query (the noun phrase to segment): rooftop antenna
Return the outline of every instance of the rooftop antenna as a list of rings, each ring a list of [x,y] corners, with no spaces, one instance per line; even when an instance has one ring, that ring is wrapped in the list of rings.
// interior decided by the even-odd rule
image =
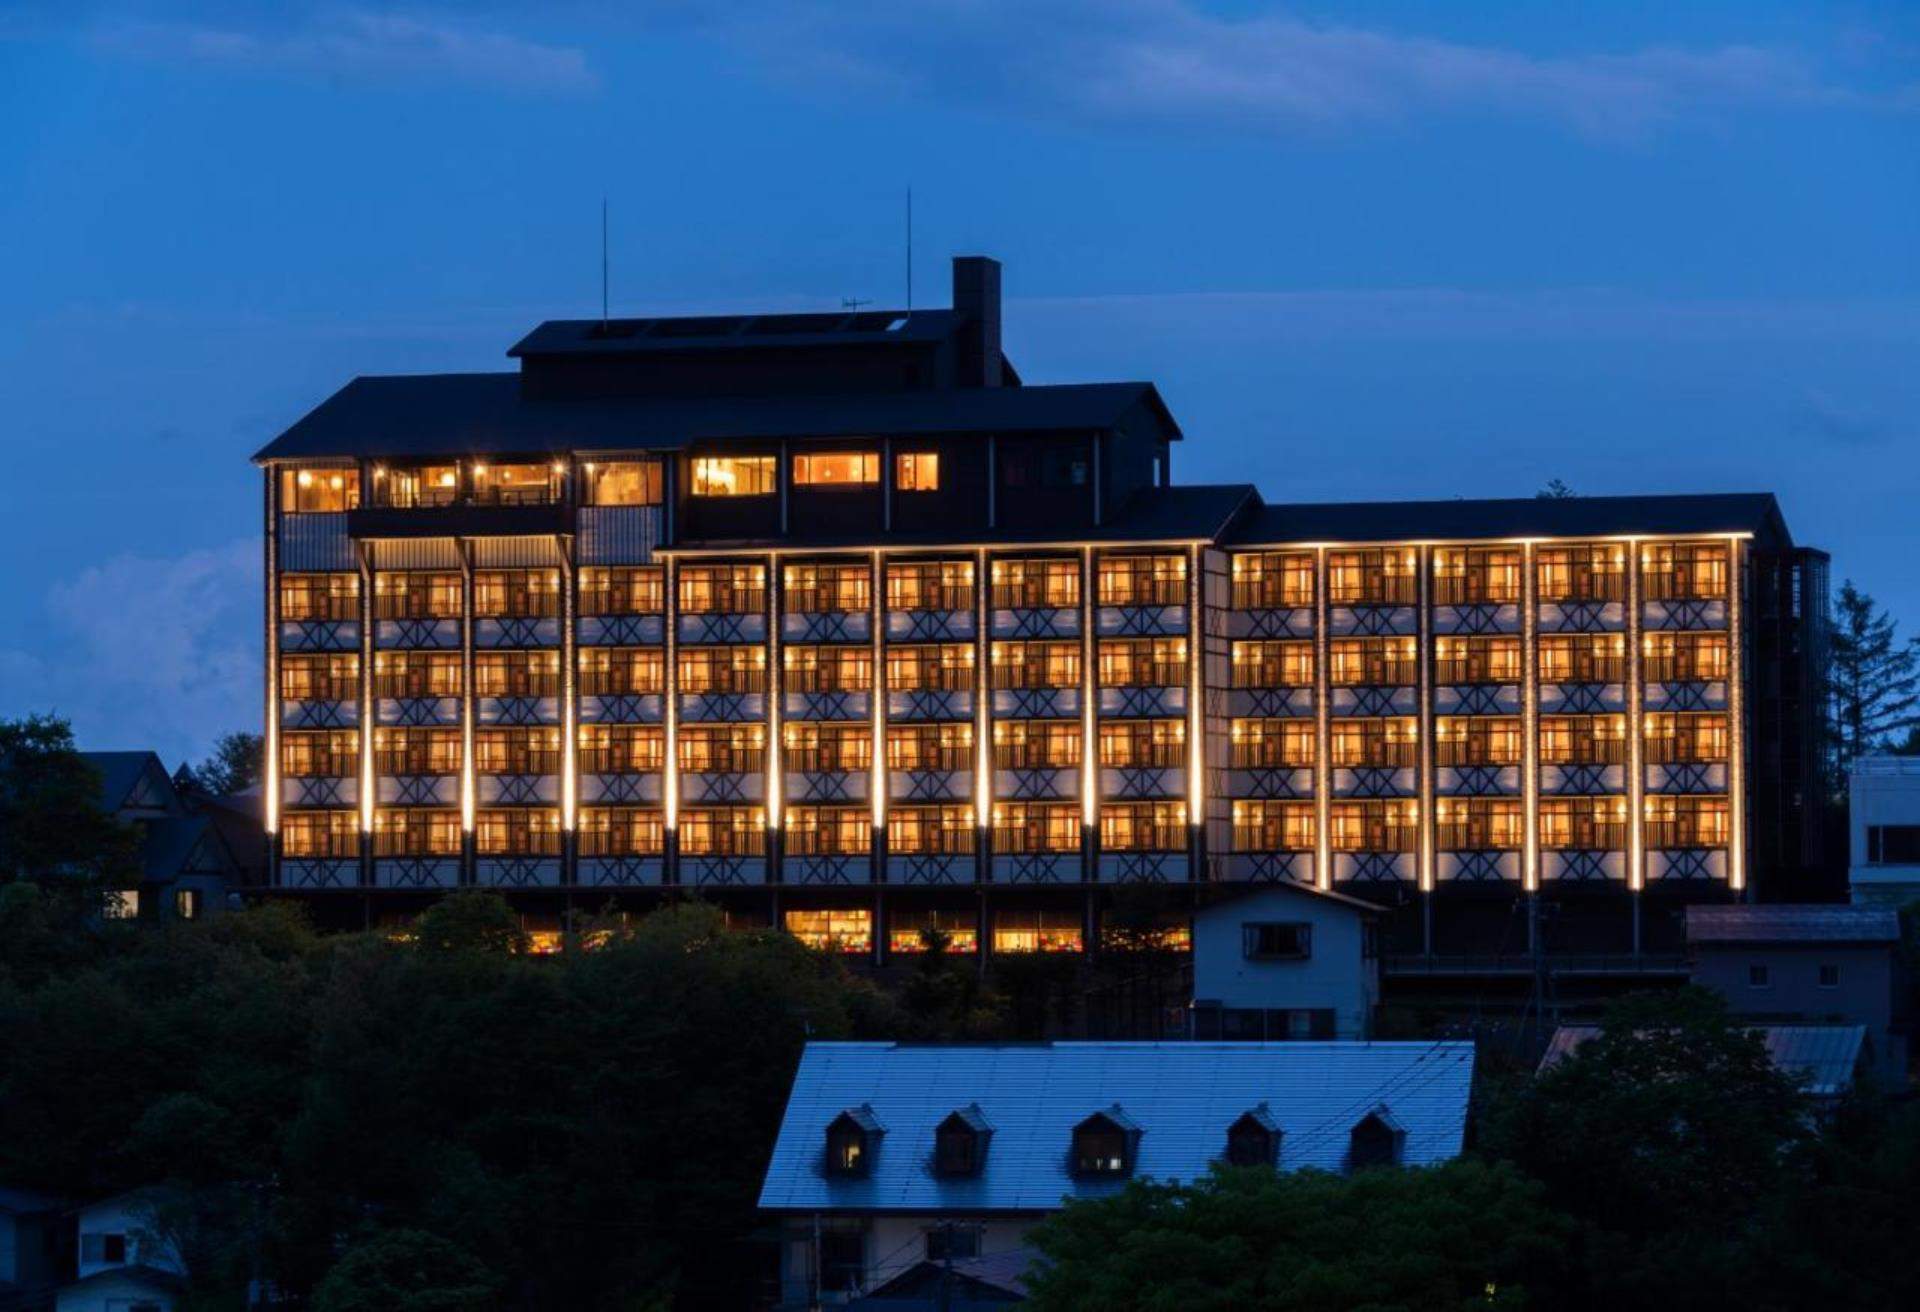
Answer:
[[[603,195],[602,204],[602,323],[603,331],[608,323],[609,289],[608,226],[608,199]]]
[[[910,313],[913,307],[913,261],[912,257],[913,239],[913,193],[910,185],[906,192],[906,208],[905,212],[906,226],[905,276],[906,288],[906,310]]]
[[[861,307],[872,303],[871,298],[846,297],[841,300],[842,308],[849,311],[856,311]]]

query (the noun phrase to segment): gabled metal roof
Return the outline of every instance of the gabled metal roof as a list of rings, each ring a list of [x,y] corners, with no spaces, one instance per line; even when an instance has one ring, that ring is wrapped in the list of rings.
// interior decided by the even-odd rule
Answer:
[[[1815,1097],[1837,1097],[1849,1086],[1859,1062],[1866,1035],[1865,1026],[1811,1026],[1763,1025],[1751,1027],[1760,1037],[1774,1066],[1785,1073],[1807,1077],[1807,1091]],[[1581,1045],[1601,1034],[1601,1027],[1594,1025],[1557,1027],[1538,1068],[1543,1071],[1574,1053]]]
[[[1237,545],[1435,540],[1691,535],[1744,533],[1786,539],[1786,530],[1775,499],[1771,493],[1572,497],[1267,505],[1237,528],[1232,540]]]
[[[526,397],[517,373],[359,376],[255,454],[256,462],[352,456],[389,459],[670,449],[708,440],[859,437],[1106,430],[1143,415],[1175,440],[1182,434],[1152,383],[1139,382],[782,396],[665,396],[545,399]]]
[[[760,1198],[761,1208],[779,1211],[883,1211],[909,1213],[1045,1212],[1058,1208],[1063,1198],[1104,1196],[1124,1186],[1122,1180],[1074,1178],[1068,1161],[1073,1128],[1097,1112],[1112,1115],[1116,1103],[1140,1131],[1133,1175],[1168,1180],[1196,1179],[1224,1154],[1228,1127],[1262,1102],[1283,1138],[1280,1166],[1341,1170],[1354,1124],[1383,1105],[1406,1131],[1403,1160],[1411,1166],[1443,1162],[1461,1151],[1475,1053],[1471,1043],[1086,1043],[949,1045],[812,1043],[803,1055]],[[992,1151],[978,1177],[942,1178],[932,1171],[934,1130],[965,1098],[995,1125]],[[843,1110],[866,1103],[889,1128],[863,1179],[827,1178],[822,1171],[826,1127]]]
[[[950,309],[761,314],[597,320],[551,320],[540,323],[506,353],[515,358],[561,355],[619,355],[694,350],[865,345],[939,341],[951,335],[967,316]]]
[[[1691,906],[1686,909],[1685,933],[1688,944],[1756,945],[1814,943],[1839,944],[1897,943],[1901,936],[1897,911],[1837,905],[1740,905],[1736,906]]]

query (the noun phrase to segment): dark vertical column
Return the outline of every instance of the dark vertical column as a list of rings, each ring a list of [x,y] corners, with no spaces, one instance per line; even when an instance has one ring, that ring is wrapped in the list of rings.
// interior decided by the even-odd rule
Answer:
[[[992,700],[990,654],[991,591],[989,553],[984,548],[975,554],[975,735],[974,824],[976,881],[984,880],[990,853],[992,808],[994,796],[994,774],[992,728]]]
[[[678,560],[669,554],[662,563],[664,668],[663,689],[664,752],[662,790],[664,810],[663,859],[662,881],[665,887],[679,884],[678,807],[678,638]]]
[[[767,739],[763,765],[765,806],[767,879],[770,884],[780,884],[783,871],[784,837],[784,770],[782,756],[782,651],[780,625],[784,609],[782,572],[778,553],[770,553],[766,560],[765,616],[768,630],[764,644],[767,664],[765,722]]]
[[[562,568],[562,716],[562,884],[570,887],[578,882],[578,827],[579,805],[578,735],[578,664],[577,619],[579,611],[579,572],[571,547],[575,539],[570,535],[562,535],[555,541]]]
[[[1642,602],[1641,542],[1630,538],[1627,544],[1627,683],[1628,705],[1627,739],[1628,835],[1628,881],[1632,913],[1632,945],[1637,956],[1642,943],[1642,918],[1646,869],[1644,818],[1645,803],[1644,724],[1644,668]]]
[[[280,472],[270,465],[263,472],[264,615],[265,619],[264,650],[266,659],[264,736],[266,761],[262,817],[266,839],[267,870],[263,873],[268,887],[281,885],[281,811],[283,795],[279,694],[280,677],[279,636],[281,617],[278,543],[278,495]]]
[[[476,883],[477,863],[475,826],[477,822],[477,775],[475,757],[475,725],[476,709],[474,643],[473,633],[474,583],[470,545],[465,539],[455,540],[462,575],[461,614],[463,756],[462,769],[462,842],[461,867],[458,881],[462,886]]]
[[[1522,610],[1522,761],[1523,844],[1522,861],[1523,890],[1528,899],[1528,931],[1529,951],[1537,956],[1543,950],[1539,926],[1541,875],[1539,844],[1539,781],[1538,716],[1539,690],[1537,648],[1538,607],[1535,545],[1529,541],[1523,545]]]
[[[1315,738],[1315,850],[1314,881],[1319,888],[1328,889],[1332,886],[1330,811],[1332,782],[1331,761],[1330,679],[1328,665],[1329,641],[1327,630],[1329,618],[1327,554],[1325,547],[1315,547],[1314,690]]]
[[[1082,720],[1083,786],[1081,837],[1082,882],[1090,887],[1097,882],[1100,857],[1099,833],[1101,788],[1097,730],[1099,694],[1096,596],[1098,579],[1094,549],[1090,546],[1082,549],[1081,600],[1082,622]],[[1093,901],[1090,890],[1086,897],[1083,925],[1083,951],[1090,955],[1094,949]]]
[[[373,831],[375,820],[375,740],[377,732],[373,691],[375,656],[373,609],[374,577],[371,543],[355,543],[359,575],[360,659],[359,684],[360,716],[357,796],[360,819],[360,859],[359,882],[365,888],[374,884]]]
[[[1424,545],[1417,548],[1419,722],[1417,727],[1419,831],[1416,857],[1421,908],[1423,954],[1431,956],[1433,949],[1433,904],[1436,866],[1434,804],[1435,797],[1434,694],[1434,644],[1431,603],[1432,547]]]

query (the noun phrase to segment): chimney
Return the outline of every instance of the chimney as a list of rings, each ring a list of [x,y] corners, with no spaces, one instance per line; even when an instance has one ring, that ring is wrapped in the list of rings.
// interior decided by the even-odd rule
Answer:
[[[1001,266],[997,260],[983,256],[954,257],[952,307],[963,316],[958,330],[958,355],[955,377],[956,386],[963,388],[1001,387],[1002,383],[1001,316]]]

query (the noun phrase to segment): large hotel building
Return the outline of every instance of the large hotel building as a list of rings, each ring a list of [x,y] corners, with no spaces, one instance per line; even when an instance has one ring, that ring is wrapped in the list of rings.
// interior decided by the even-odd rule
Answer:
[[[976,951],[1095,950],[1116,885],[1153,880],[1176,908],[1210,885],[1296,879],[1389,906],[1387,952],[1412,971],[1540,952],[1621,957],[1672,949],[1681,903],[1769,895],[1819,858],[1815,800],[1825,556],[1794,545],[1770,494],[1272,505],[1251,486],[1177,486],[1170,463],[1182,431],[1150,382],[1028,386],[1002,353],[999,265],[958,258],[951,309],[544,322],[511,350],[519,372],[356,378],[258,453],[264,484],[272,881],[335,919],[382,921],[452,887],[506,888],[531,922],[698,893],[739,916],[885,959],[936,924]]]

